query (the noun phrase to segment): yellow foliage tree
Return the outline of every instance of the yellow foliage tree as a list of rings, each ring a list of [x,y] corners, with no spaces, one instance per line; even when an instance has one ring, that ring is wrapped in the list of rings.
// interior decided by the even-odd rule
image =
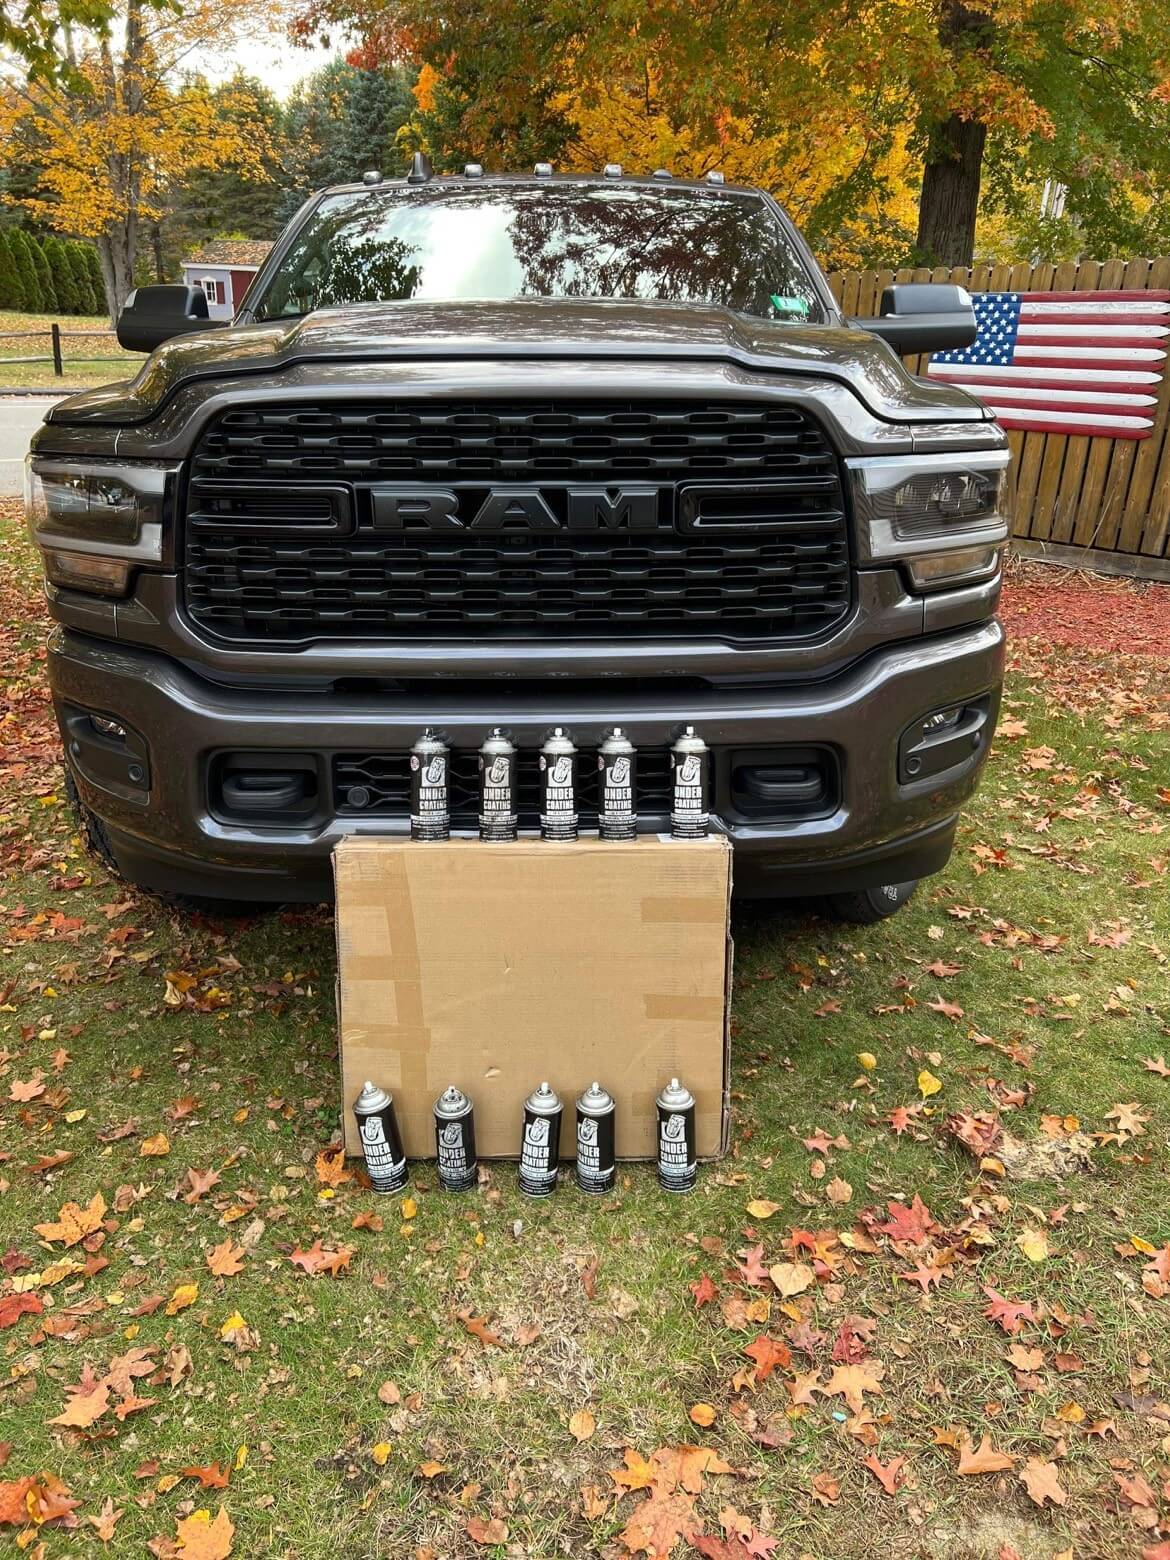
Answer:
[[[916,216],[915,167],[906,150],[906,130],[894,135],[889,150],[873,158],[861,109],[847,102],[822,105],[814,117],[778,134],[760,135],[746,119],[727,112],[718,116],[716,137],[674,122],[650,69],[638,90],[611,84],[591,84],[556,98],[552,104],[575,128],[563,158],[569,171],[596,170],[619,155],[626,172],[645,173],[666,166],[678,177],[700,179],[710,170],[721,170],[729,182],[762,187],[774,196],[800,227],[853,169],[865,162],[872,193],[852,208],[833,233],[818,245],[819,257],[829,270],[861,265],[872,248],[871,227],[879,223],[904,234],[913,232]]]
[[[0,143],[24,142],[34,147],[39,184],[32,194],[15,198],[22,207],[54,229],[92,239],[99,253],[110,316],[115,319],[133,285],[142,226],[161,217],[168,188],[187,171],[236,167],[245,177],[266,178],[262,160],[267,147],[242,137],[236,116],[224,117],[201,77],[189,74],[196,50],[229,44],[248,32],[268,26],[271,8],[260,11],[258,0],[192,0],[179,12],[150,10],[139,0],[121,0],[116,31],[110,36],[63,34],[62,47],[72,86],[57,80],[10,80],[0,88]]]

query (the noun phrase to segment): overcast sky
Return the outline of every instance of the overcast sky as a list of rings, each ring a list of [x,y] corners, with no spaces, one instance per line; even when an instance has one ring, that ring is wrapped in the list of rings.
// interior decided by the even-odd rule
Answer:
[[[220,56],[209,55],[199,61],[199,67],[211,80],[224,80],[239,68],[256,77],[283,101],[296,84],[343,50],[345,44],[339,39],[332,50],[294,46],[283,34],[274,34],[266,38],[242,40],[230,51]]]

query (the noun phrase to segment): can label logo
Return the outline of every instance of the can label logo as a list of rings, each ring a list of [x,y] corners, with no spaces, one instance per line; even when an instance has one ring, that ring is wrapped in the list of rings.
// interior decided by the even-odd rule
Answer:
[[[552,767],[552,771],[549,777],[549,785],[554,786],[567,786],[571,778],[571,760],[567,755],[557,757]]]
[[[371,1114],[362,1121],[360,1131],[366,1165],[372,1181],[394,1179],[405,1170],[405,1157],[395,1162],[392,1149],[386,1137],[381,1116]]]
[[[462,1125],[458,1122],[448,1122],[439,1131],[437,1143],[438,1161],[440,1172],[447,1172],[452,1178],[466,1175],[468,1168]]]
[[[551,1163],[551,1123],[548,1117],[539,1117],[525,1123],[519,1169],[522,1182],[543,1186],[551,1185],[556,1179],[556,1168]]]
[[[700,772],[700,765],[698,757],[694,755],[687,755],[680,767],[678,778],[679,782],[684,785],[694,785],[698,783]]]
[[[439,786],[443,784],[445,779],[445,761],[443,757],[436,755],[431,758],[428,764],[424,778],[424,784],[431,786]]]
[[[492,761],[488,771],[486,784],[498,787],[505,785],[508,779],[509,762],[506,756],[496,756]]]
[[[659,1173],[666,1178],[683,1178],[689,1175],[695,1166],[691,1160],[687,1136],[685,1115],[673,1113],[661,1119],[659,1146]]]

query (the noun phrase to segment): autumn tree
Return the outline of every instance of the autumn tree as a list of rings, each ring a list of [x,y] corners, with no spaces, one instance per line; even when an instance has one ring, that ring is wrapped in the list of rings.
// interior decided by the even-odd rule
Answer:
[[[264,149],[252,135],[241,135],[238,118],[223,113],[223,103],[201,79],[186,73],[196,50],[227,46],[266,22],[256,0],[193,0],[180,12],[154,12],[143,0],[120,0],[116,29],[107,34],[69,30],[58,39],[74,84],[52,76],[30,79],[11,67],[0,95],[0,141],[7,141],[20,130],[36,133],[38,166],[35,192],[16,198],[35,220],[58,232],[91,238],[100,261],[106,308],[115,319],[134,283],[135,267],[145,226],[160,217],[172,184],[189,169],[233,166],[262,180]]]

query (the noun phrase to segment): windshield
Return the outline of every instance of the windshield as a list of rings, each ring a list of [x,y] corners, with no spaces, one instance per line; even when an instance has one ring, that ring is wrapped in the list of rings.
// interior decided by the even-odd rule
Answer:
[[[434,184],[422,189],[361,191],[330,196],[312,213],[254,308],[256,320],[296,317],[319,307],[401,300],[506,300],[518,298],[649,299],[722,305],[741,313],[800,322],[823,322],[825,314],[809,274],[780,223],[758,195],[652,186],[480,185]]]

